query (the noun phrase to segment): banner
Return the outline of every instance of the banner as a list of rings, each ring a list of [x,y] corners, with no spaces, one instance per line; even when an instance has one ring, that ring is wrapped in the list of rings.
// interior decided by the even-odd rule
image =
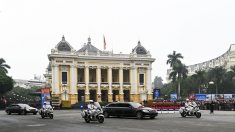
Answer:
[[[176,101],[177,99],[177,94],[175,92],[174,94],[170,94],[170,100],[172,101]]]
[[[157,98],[160,97],[160,89],[154,89],[154,93],[153,94],[155,100]]]
[[[231,99],[232,99],[232,94],[224,94],[224,99],[228,100]]]
[[[195,100],[201,101],[205,101],[207,99],[207,95],[205,94],[195,94]]]
[[[50,104],[51,99],[50,94],[50,88],[42,88],[41,91],[41,105],[42,107],[44,103]]]

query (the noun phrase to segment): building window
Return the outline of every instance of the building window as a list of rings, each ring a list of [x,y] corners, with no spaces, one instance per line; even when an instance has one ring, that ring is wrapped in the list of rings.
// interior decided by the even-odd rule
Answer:
[[[144,74],[139,74],[139,83],[140,85],[144,85]]]
[[[84,74],[84,68],[78,68],[78,72],[77,75],[78,79],[78,83],[84,83],[85,81],[84,77],[85,79]]]
[[[67,72],[62,72],[62,84],[67,84]]]
[[[125,83],[129,83],[130,82],[130,78],[129,80],[130,76],[129,73],[129,69],[123,69],[123,82]]]

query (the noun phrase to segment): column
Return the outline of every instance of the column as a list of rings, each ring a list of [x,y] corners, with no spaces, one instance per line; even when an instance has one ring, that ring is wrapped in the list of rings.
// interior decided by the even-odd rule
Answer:
[[[70,98],[71,104],[73,104],[77,103],[77,69],[75,65],[71,65],[70,68]]]
[[[137,69],[135,65],[134,64],[131,68],[131,101],[138,102],[139,102],[138,96],[140,95],[138,95],[137,82]]]
[[[87,103],[90,98],[89,95],[90,94],[89,91],[89,66],[85,66],[85,83],[86,87],[85,92],[85,100]]]
[[[108,82],[109,86],[108,95],[108,102],[113,102],[112,97],[112,93],[113,95],[112,90],[112,67],[109,67],[108,72]]]
[[[123,103],[124,99],[123,86],[123,68],[122,65],[119,69],[119,81],[120,85],[119,96],[119,101],[122,101]]]
[[[101,70],[100,66],[97,66],[96,72],[97,86],[98,84],[97,91],[97,101],[100,102],[101,102],[101,87],[100,89],[101,81]]]
[[[148,100],[152,100],[152,89],[151,76],[151,70],[152,70],[151,66],[147,68],[147,72],[145,73],[147,73],[146,78],[147,76],[146,80],[147,84],[147,98]]]
[[[57,64],[53,64],[55,65],[52,65],[52,94],[60,94],[60,93],[59,84],[60,86],[59,81],[59,68]]]

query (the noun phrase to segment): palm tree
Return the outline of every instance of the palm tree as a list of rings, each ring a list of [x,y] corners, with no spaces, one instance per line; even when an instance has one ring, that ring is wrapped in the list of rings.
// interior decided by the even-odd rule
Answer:
[[[182,97],[180,95],[181,84],[182,80],[186,78],[187,76],[188,71],[186,66],[184,64],[180,63],[179,63],[177,64],[173,67],[173,71],[169,74],[169,79],[173,80],[171,81],[173,82],[177,81],[178,83],[178,98]]]
[[[176,51],[173,51],[173,54],[169,54],[168,57],[168,59],[166,63],[171,65],[170,66],[172,69],[177,63],[181,63],[180,59],[183,59],[183,55],[182,57],[181,53],[176,53]]]
[[[2,58],[0,58],[0,73],[2,73],[7,74],[8,72],[7,68],[8,69],[10,69],[10,66],[6,64],[5,65],[5,60]]]
[[[209,75],[209,79],[213,80],[215,82],[216,90],[216,94],[218,94],[218,86],[221,84],[225,77],[226,70],[222,67],[220,66],[221,67],[216,66],[215,68],[210,69],[208,73]]]
[[[198,70],[200,71],[196,71],[194,75],[191,76],[196,80],[199,92],[200,95],[201,92],[201,88],[203,84],[203,82],[204,84],[206,80],[205,73],[207,73],[203,70]]]

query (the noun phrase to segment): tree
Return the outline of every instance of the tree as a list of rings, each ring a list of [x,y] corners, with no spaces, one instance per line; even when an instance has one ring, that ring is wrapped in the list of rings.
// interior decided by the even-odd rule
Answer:
[[[8,72],[7,68],[8,69],[10,69],[10,66],[6,64],[5,65],[5,60],[2,58],[0,58],[0,73],[4,73],[7,74]]]
[[[0,74],[0,96],[11,90],[12,90],[14,85],[13,86],[14,82],[13,79],[5,74],[1,73]]]
[[[14,82],[12,78],[8,76],[7,77],[8,70],[6,69],[10,69],[10,66],[6,64],[5,65],[5,60],[2,58],[0,58],[0,96],[4,94],[8,91],[10,91],[13,87]]]
[[[197,72],[193,75],[192,76],[193,80],[195,80],[197,84],[198,90],[199,95],[201,93],[201,89],[203,85],[206,81],[205,73],[207,73],[203,70],[198,70],[200,71],[195,71]]]
[[[176,53],[176,51],[173,51],[173,54],[169,54],[168,57],[168,59],[166,63],[171,65],[169,66],[172,68],[177,64],[181,63],[180,59],[183,59],[183,55],[182,57],[181,53]]]
[[[221,65],[220,67],[216,66],[216,67],[209,70],[208,73],[208,79],[212,81],[214,81],[216,89],[216,94],[218,94],[218,87],[221,86],[222,83],[225,78],[225,75],[226,71]],[[219,89],[222,90],[224,89]]]

